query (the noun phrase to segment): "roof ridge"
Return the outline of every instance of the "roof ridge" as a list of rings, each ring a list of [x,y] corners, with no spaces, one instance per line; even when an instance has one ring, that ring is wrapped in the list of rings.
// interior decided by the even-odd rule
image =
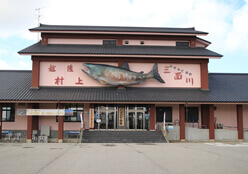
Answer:
[[[145,28],[149,29],[147,28],[154,29],[175,29],[190,30],[194,30],[195,32],[195,27],[154,27],[138,26],[116,26],[108,25],[104,26],[90,25],[57,25],[43,24],[41,24],[41,22],[39,27],[50,27],[48,26],[55,27],[97,27],[102,28],[100,27],[105,28],[109,27],[118,28]],[[36,26],[35,28],[37,28]]]

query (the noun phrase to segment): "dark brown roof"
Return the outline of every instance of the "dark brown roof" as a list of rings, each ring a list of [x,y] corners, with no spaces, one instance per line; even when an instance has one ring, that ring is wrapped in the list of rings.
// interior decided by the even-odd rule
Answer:
[[[42,32],[49,31],[94,31],[113,32],[139,32],[158,33],[176,33],[195,34],[208,34],[207,32],[197,31],[194,27],[188,28],[182,28],[154,27],[137,27],[117,26],[84,26],[64,25],[50,25],[40,24],[40,26],[39,27],[31,28],[30,31],[44,31]]]
[[[179,47],[173,46],[175,47],[169,46],[125,46],[127,45],[120,46],[98,45],[77,45],[57,44],[53,44],[43,45],[39,42],[18,52],[20,54],[95,54],[102,55],[100,54],[111,55],[141,55],[164,56],[194,56],[217,57],[222,57],[222,55],[204,48],[198,47]]]
[[[100,87],[96,88],[84,87],[79,88],[47,87],[42,87],[39,89],[30,89],[32,75],[31,71],[0,71],[0,101],[71,101],[94,102],[170,102],[198,102],[207,103],[211,102],[218,103],[248,103],[248,74],[209,74],[210,91],[203,91],[199,89],[181,89],[159,88],[143,88],[129,87],[125,89],[118,89],[114,87]]]

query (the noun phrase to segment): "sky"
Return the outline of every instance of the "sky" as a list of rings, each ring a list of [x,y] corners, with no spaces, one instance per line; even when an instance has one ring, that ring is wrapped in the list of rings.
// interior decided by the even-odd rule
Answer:
[[[131,26],[154,27],[195,27],[196,30],[207,32],[210,34],[200,37],[213,43],[206,48],[223,55],[222,59],[211,59],[209,65],[209,72],[234,73],[248,73],[248,0],[153,0],[61,0],[0,0],[0,70],[32,70],[32,65],[31,56],[20,56],[17,52],[37,42],[39,38],[37,33],[31,33],[28,29],[38,26],[38,8],[40,8],[40,23],[46,24],[63,25],[86,25],[109,26]]]

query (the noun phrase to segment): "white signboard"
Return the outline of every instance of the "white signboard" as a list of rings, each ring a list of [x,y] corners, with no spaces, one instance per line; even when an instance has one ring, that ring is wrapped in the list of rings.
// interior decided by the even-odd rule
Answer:
[[[26,111],[26,115],[39,116],[43,115],[50,116],[64,116],[65,114],[65,109],[27,109]]]

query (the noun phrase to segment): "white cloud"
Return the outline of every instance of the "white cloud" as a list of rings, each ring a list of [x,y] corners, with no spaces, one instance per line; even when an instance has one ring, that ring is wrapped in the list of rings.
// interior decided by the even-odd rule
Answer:
[[[8,64],[8,63],[0,59],[0,69],[2,70],[4,70],[15,69]]]
[[[226,44],[227,42],[227,47],[230,51],[239,50],[248,52],[248,12],[248,4],[247,4],[234,14],[232,22],[232,25],[229,31],[225,40]]]
[[[18,66],[17,69],[24,70],[32,70],[32,62],[30,61],[24,61],[20,60],[17,62]]]
[[[221,52],[228,51],[247,50],[248,26],[247,22],[248,16],[248,0],[245,1],[243,7],[240,8],[236,5],[240,2],[237,0],[226,1],[214,0],[203,0],[199,1],[195,0],[176,0],[172,1],[166,0],[133,0],[132,4],[129,0],[69,0],[46,0],[42,1],[38,0],[26,0],[22,1],[16,0],[1,0],[0,13],[0,37],[8,37],[14,35],[22,36],[23,38],[36,40],[38,35],[29,33],[28,29],[37,26],[37,11],[34,9],[41,7],[41,22],[47,24],[80,25],[122,25],[126,26],[183,27],[196,27],[196,29],[206,31],[210,33],[205,39],[209,40],[213,43],[210,48]]]

